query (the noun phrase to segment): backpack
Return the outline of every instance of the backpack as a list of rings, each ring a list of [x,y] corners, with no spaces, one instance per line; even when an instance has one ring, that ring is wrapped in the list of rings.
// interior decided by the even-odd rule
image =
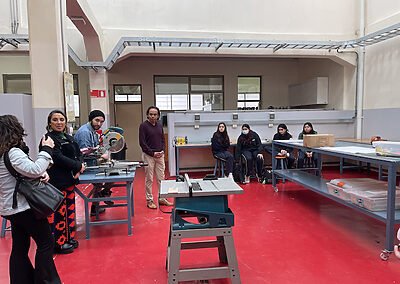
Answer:
[[[272,171],[270,169],[264,168],[262,171],[262,175],[260,179],[260,183],[265,184],[272,184]]]
[[[239,183],[243,183],[245,181],[245,177],[244,170],[241,164],[242,163],[236,163],[233,170],[233,177],[235,182]]]

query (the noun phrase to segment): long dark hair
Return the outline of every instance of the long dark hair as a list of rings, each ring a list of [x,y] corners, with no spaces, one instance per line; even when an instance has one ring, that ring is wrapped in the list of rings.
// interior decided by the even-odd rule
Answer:
[[[311,122],[305,122],[303,126],[302,133],[305,134],[314,134],[315,132],[313,128],[313,126]],[[312,130],[308,133],[305,132],[304,129],[305,126],[309,126],[311,129]]]
[[[229,145],[230,141],[229,136],[227,132],[227,128],[225,123],[224,122],[220,122],[217,127],[217,131],[214,133],[221,144],[226,143],[224,144],[228,143]],[[219,129],[220,125],[224,125],[225,128],[223,132],[220,132]]]
[[[47,123],[46,130],[50,132],[51,131],[53,130],[50,125],[51,123],[51,119],[54,114],[60,114],[64,117],[65,121],[65,127],[63,131],[64,132],[66,132],[67,126],[67,118],[65,114],[60,110],[54,110],[50,112],[47,118]]]
[[[247,125],[246,123],[242,125],[241,129],[243,130],[243,128],[247,128],[249,131],[247,135],[241,134],[239,137],[239,138],[242,142],[243,145],[250,145],[252,138],[253,137],[252,132],[253,132],[250,127],[248,123]]]
[[[21,124],[18,120],[14,115],[2,115],[0,118],[0,154],[1,156],[7,151],[13,147],[20,147],[24,144],[23,142],[23,138],[26,134],[24,129]]]

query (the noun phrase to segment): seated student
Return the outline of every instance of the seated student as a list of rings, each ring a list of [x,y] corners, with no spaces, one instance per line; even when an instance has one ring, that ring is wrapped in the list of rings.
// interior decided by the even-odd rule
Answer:
[[[281,156],[286,156],[287,158],[287,166],[288,168],[292,168],[295,160],[292,154],[293,150],[293,148],[282,146],[276,146],[274,150],[275,150],[273,154],[272,152],[272,148],[268,149],[265,150],[271,153],[272,157]],[[288,131],[287,125],[283,124],[279,124],[277,128],[277,132],[278,133],[274,134],[273,140],[289,140],[293,137],[292,136]],[[277,168],[279,168],[281,163],[277,163]]]
[[[311,167],[316,167],[317,163],[317,155],[311,151],[309,151],[299,150],[298,155],[298,168],[303,168],[305,165],[305,161],[308,160],[312,161],[312,165],[306,164],[306,166]],[[298,135],[298,139],[303,140],[303,136],[309,134],[317,134],[317,133],[313,128],[313,126],[310,121],[303,124],[303,131]]]
[[[230,146],[230,140],[227,132],[226,125],[223,121],[218,124],[217,130],[213,135],[212,140],[211,138],[211,143],[213,155],[226,161],[225,171],[225,175],[229,175],[233,171],[234,159],[232,153],[228,151],[228,150]]]
[[[255,132],[251,130],[249,124],[242,124],[242,132],[237,141],[237,146],[235,154],[236,161],[240,161],[241,157],[244,157],[246,161],[245,166],[246,166],[245,175],[245,183],[250,183],[250,176],[254,176],[254,161],[256,161],[257,175],[259,177],[261,177],[264,160],[263,159],[263,155],[261,154],[262,148],[262,144],[259,135]]]

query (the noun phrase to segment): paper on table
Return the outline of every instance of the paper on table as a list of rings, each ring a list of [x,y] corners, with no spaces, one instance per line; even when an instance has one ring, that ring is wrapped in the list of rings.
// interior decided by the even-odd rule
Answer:
[[[335,151],[340,152],[350,153],[354,154],[358,153],[367,154],[375,153],[375,149],[371,148],[364,147],[350,146],[345,146],[341,147],[320,147],[320,149]]]

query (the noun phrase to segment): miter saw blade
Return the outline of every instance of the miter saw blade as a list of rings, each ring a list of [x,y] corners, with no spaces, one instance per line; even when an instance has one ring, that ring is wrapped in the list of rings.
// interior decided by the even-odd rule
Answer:
[[[119,133],[115,132],[109,132],[103,136],[103,147],[111,153],[117,153],[123,149],[125,144],[125,140],[123,136]]]

